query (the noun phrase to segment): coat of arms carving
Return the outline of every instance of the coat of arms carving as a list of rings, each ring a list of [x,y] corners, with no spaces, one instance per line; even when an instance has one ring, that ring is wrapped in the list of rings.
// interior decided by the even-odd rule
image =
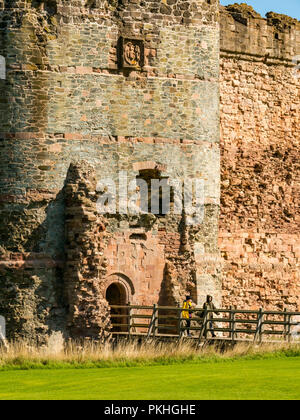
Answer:
[[[140,69],[144,66],[144,47],[143,40],[139,39],[131,39],[122,37],[120,41],[120,46],[121,52],[120,50],[121,65],[123,68]]]

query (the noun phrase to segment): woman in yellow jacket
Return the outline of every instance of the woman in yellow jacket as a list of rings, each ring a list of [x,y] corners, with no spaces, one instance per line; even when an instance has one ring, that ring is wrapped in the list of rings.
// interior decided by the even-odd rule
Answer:
[[[190,332],[190,328],[191,324],[192,313],[190,310],[192,307],[192,301],[190,296],[186,296],[186,300],[184,301],[183,306],[182,317],[185,318],[186,322],[186,328],[188,337],[189,336],[191,336]]]

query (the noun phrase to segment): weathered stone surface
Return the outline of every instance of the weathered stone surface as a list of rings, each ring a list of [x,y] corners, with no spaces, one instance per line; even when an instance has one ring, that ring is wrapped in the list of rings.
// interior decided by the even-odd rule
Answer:
[[[268,13],[266,19],[262,18],[259,14],[254,11],[252,7],[245,4],[235,4],[227,7],[221,7],[220,25],[221,41],[221,51],[229,53],[242,54],[244,58],[248,55],[247,59],[254,62],[259,60],[266,63],[275,64],[283,60],[288,61],[285,65],[292,66],[292,58],[299,54],[300,46],[300,39],[299,30],[300,22],[287,16],[273,13]]]
[[[300,309],[299,294],[299,84],[292,59],[300,54],[299,21],[270,12],[265,20],[250,7],[236,4],[222,9],[219,23],[218,1],[154,0],[68,0],[34,1],[20,0],[5,2],[0,0],[0,53],[7,61],[7,80],[1,80],[0,123],[0,260],[0,312],[7,318],[9,337],[26,336],[43,341],[55,331],[61,331],[65,336],[104,339],[110,331],[107,291],[113,283],[123,290],[122,302],[130,301],[139,304],[179,304],[188,292],[201,306],[207,294],[213,294],[217,304],[256,308],[261,305],[271,309]],[[126,171],[129,181],[149,172],[170,179],[202,178],[205,183],[205,214],[203,224],[187,226],[185,214],[161,216],[98,215],[95,209],[96,183],[103,178],[109,177],[118,182],[119,170]],[[127,51],[130,67],[125,65],[121,39],[131,40],[141,49]],[[219,90],[221,94],[221,168],[219,144]],[[220,174],[222,175],[220,224],[218,223],[220,198]]]
[[[300,232],[299,201],[300,197],[299,146],[299,78],[295,77],[295,64],[291,64],[292,57],[300,53],[299,21],[281,15],[269,14],[267,19],[262,18],[247,7],[235,5],[222,9],[221,20],[221,165],[222,171],[219,245],[223,259],[223,304],[251,308],[263,307],[278,310],[287,309],[300,310],[299,250]],[[246,19],[243,24],[236,15]]]
[[[97,196],[89,194],[96,190],[96,181],[94,169],[85,162],[71,163],[67,176],[66,183],[64,190],[65,196],[65,246],[66,260],[64,276],[65,292],[68,305],[68,312],[67,327],[72,338],[93,338],[101,341],[108,337],[110,327],[109,308],[103,292],[103,285],[106,273],[106,263],[103,253],[105,245],[105,219],[99,216],[96,209]]]
[[[57,306],[62,315],[57,328],[67,336],[105,338],[110,328],[106,297],[109,286],[115,282],[126,291],[126,299],[138,304],[179,303],[186,293],[192,293],[196,301],[209,284],[220,290],[219,274],[203,265],[199,251],[218,256],[217,241],[217,224],[219,209],[219,140],[218,55],[219,49],[218,0],[209,2],[177,0],[170,2],[148,0],[108,1],[58,0],[35,2],[25,1],[0,2],[0,54],[7,58],[7,81],[0,80],[4,95],[0,102],[0,184],[1,246],[15,259],[31,253],[38,282],[48,261],[60,262],[64,276],[51,273],[54,290],[58,281],[64,291]],[[119,170],[127,171],[129,181],[138,177],[141,171],[153,170],[170,179],[201,178],[205,181],[205,217],[203,223],[190,229],[186,224],[184,215],[157,217],[151,214],[138,217],[119,215],[107,217],[105,223],[95,211],[96,184],[100,179],[110,177],[117,181]],[[28,291],[26,286],[7,306],[7,294],[0,291],[1,308],[10,319],[9,330],[12,335],[20,332],[42,339],[51,334],[51,322],[56,320],[51,309],[48,318],[39,314],[38,298],[34,286],[30,288],[32,313],[36,314],[29,323],[20,324],[12,302],[18,306]],[[140,47],[139,51],[128,48],[126,62],[138,59],[140,65],[124,66],[122,39]],[[9,268],[18,281],[19,272],[15,265]],[[46,326],[39,334],[39,324]],[[6,259],[0,265],[7,267]]]

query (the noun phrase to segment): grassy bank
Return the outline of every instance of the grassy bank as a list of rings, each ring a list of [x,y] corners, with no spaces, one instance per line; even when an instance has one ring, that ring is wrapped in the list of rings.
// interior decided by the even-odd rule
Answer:
[[[285,344],[267,345],[256,346],[241,344],[221,352],[218,348],[211,346],[206,347],[199,350],[187,343],[174,344],[163,344],[155,342],[148,342],[141,345],[134,343],[124,343],[113,347],[108,344],[103,346],[95,343],[87,343],[83,346],[76,343],[70,343],[62,348],[44,348],[33,346],[23,342],[10,344],[8,351],[0,350],[0,371],[13,370],[46,369],[80,369],[133,367],[164,366],[182,364],[189,364],[230,362],[242,360],[259,360],[295,358],[300,357],[300,345]]]

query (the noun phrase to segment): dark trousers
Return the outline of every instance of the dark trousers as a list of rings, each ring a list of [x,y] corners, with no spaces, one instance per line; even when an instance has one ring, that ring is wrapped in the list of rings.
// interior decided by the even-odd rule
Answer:
[[[187,319],[186,322],[186,326],[187,334],[190,335],[191,320],[189,319]]]
[[[209,321],[209,329],[211,329],[212,338],[213,337],[215,337],[215,333],[213,329],[214,327],[213,321]]]

